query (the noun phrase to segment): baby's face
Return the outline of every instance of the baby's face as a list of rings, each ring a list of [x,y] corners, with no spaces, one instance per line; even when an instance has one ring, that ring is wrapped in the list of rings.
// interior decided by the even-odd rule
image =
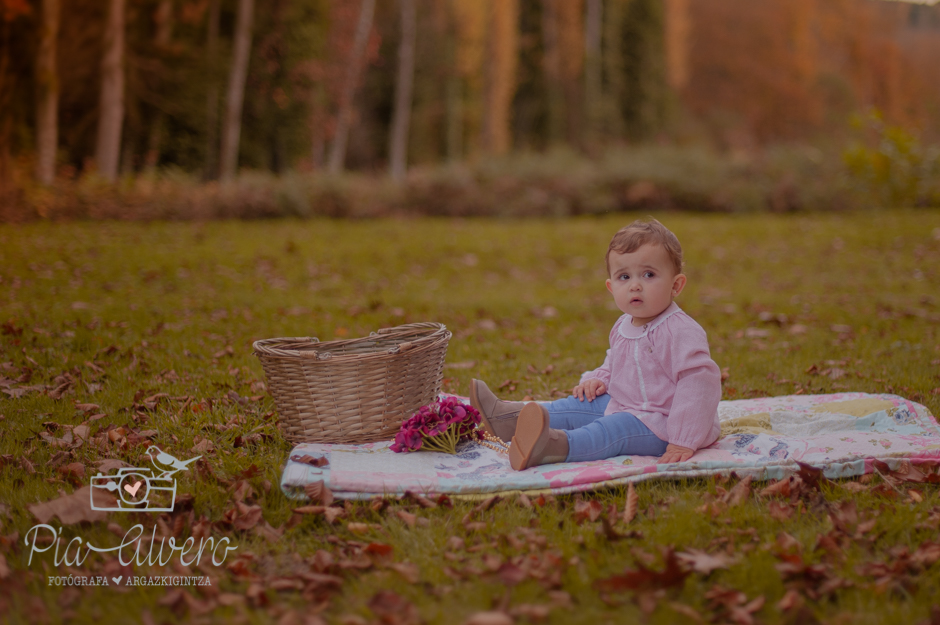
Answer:
[[[682,274],[675,274],[673,265],[666,250],[661,245],[647,244],[630,253],[611,252],[610,257],[611,276],[606,282],[607,289],[612,293],[616,304],[621,311],[632,314],[634,326],[641,326],[649,322],[665,310],[684,287],[687,278]]]

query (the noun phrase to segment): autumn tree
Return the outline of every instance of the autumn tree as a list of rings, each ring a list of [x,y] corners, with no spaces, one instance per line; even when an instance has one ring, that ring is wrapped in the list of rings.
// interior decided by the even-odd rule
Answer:
[[[221,180],[225,181],[233,179],[237,173],[239,144],[242,119],[242,111],[251,44],[254,7],[254,0],[239,0],[235,30],[233,52],[225,104],[220,161]]]
[[[101,86],[99,102],[99,117],[95,158],[99,174],[110,182],[117,178],[120,153],[122,128],[124,116],[124,92],[125,80],[124,73],[125,17],[126,0],[109,0],[107,20],[104,33],[105,46],[101,64]]]
[[[36,178],[40,183],[48,185],[53,182],[55,174],[55,162],[58,143],[58,115],[59,85],[56,58],[60,11],[60,0],[43,0],[41,10],[41,30],[36,73],[37,96],[36,135],[36,151],[37,155]]]
[[[399,59],[392,124],[389,141],[389,173],[393,179],[400,182],[404,179],[407,165],[407,155],[408,135],[411,113],[415,58],[416,21],[415,0],[400,0],[401,37],[399,48]]]
[[[516,84],[516,67],[518,55],[518,2],[514,0],[488,0],[488,14],[489,27],[486,31],[486,60],[483,67],[484,77],[484,87],[482,131],[481,142],[483,151],[492,154],[505,154],[512,148],[511,119],[512,105]]]
[[[361,0],[359,15],[352,51],[348,60],[338,107],[336,129],[331,146],[328,164],[329,173],[338,173],[343,169],[345,160],[349,129],[353,108],[353,98],[356,90],[369,36],[372,26],[372,20],[375,7],[375,0]]]

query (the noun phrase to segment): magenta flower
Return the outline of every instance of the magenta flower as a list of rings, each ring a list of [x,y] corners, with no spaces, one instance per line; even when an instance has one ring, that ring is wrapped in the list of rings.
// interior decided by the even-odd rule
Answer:
[[[456,445],[462,440],[483,440],[483,434],[477,427],[481,421],[478,411],[471,406],[466,406],[454,397],[447,397],[420,408],[408,419],[404,421],[390,449],[397,453],[425,450],[434,451],[441,451],[452,454],[456,453]]]

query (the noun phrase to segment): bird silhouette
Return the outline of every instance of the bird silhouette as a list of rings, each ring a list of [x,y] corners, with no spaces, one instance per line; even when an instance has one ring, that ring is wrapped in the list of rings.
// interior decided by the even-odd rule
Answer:
[[[182,461],[171,455],[163,451],[158,447],[154,445],[147,448],[145,452],[151,457],[152,463],[156,469],[163,472],[159,477],[163,478],[171,476],[181,470],[186,470],[189,464],[201,458],[201,455]]]

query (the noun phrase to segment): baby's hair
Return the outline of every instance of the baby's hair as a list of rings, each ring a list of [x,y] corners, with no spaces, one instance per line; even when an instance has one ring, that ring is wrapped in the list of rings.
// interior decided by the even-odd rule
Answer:
[[[610,263],[609,259],[611,252],[624,253],[632,253],[645,244],[659,244],[663,246],[672,262],[676,274],[681,273],[683,264],[682,249],[676,236],[656,219],[651,219],[646,222],[638,220],[619,230],[612,238],[605,259],[608,276],[610,272]]]

